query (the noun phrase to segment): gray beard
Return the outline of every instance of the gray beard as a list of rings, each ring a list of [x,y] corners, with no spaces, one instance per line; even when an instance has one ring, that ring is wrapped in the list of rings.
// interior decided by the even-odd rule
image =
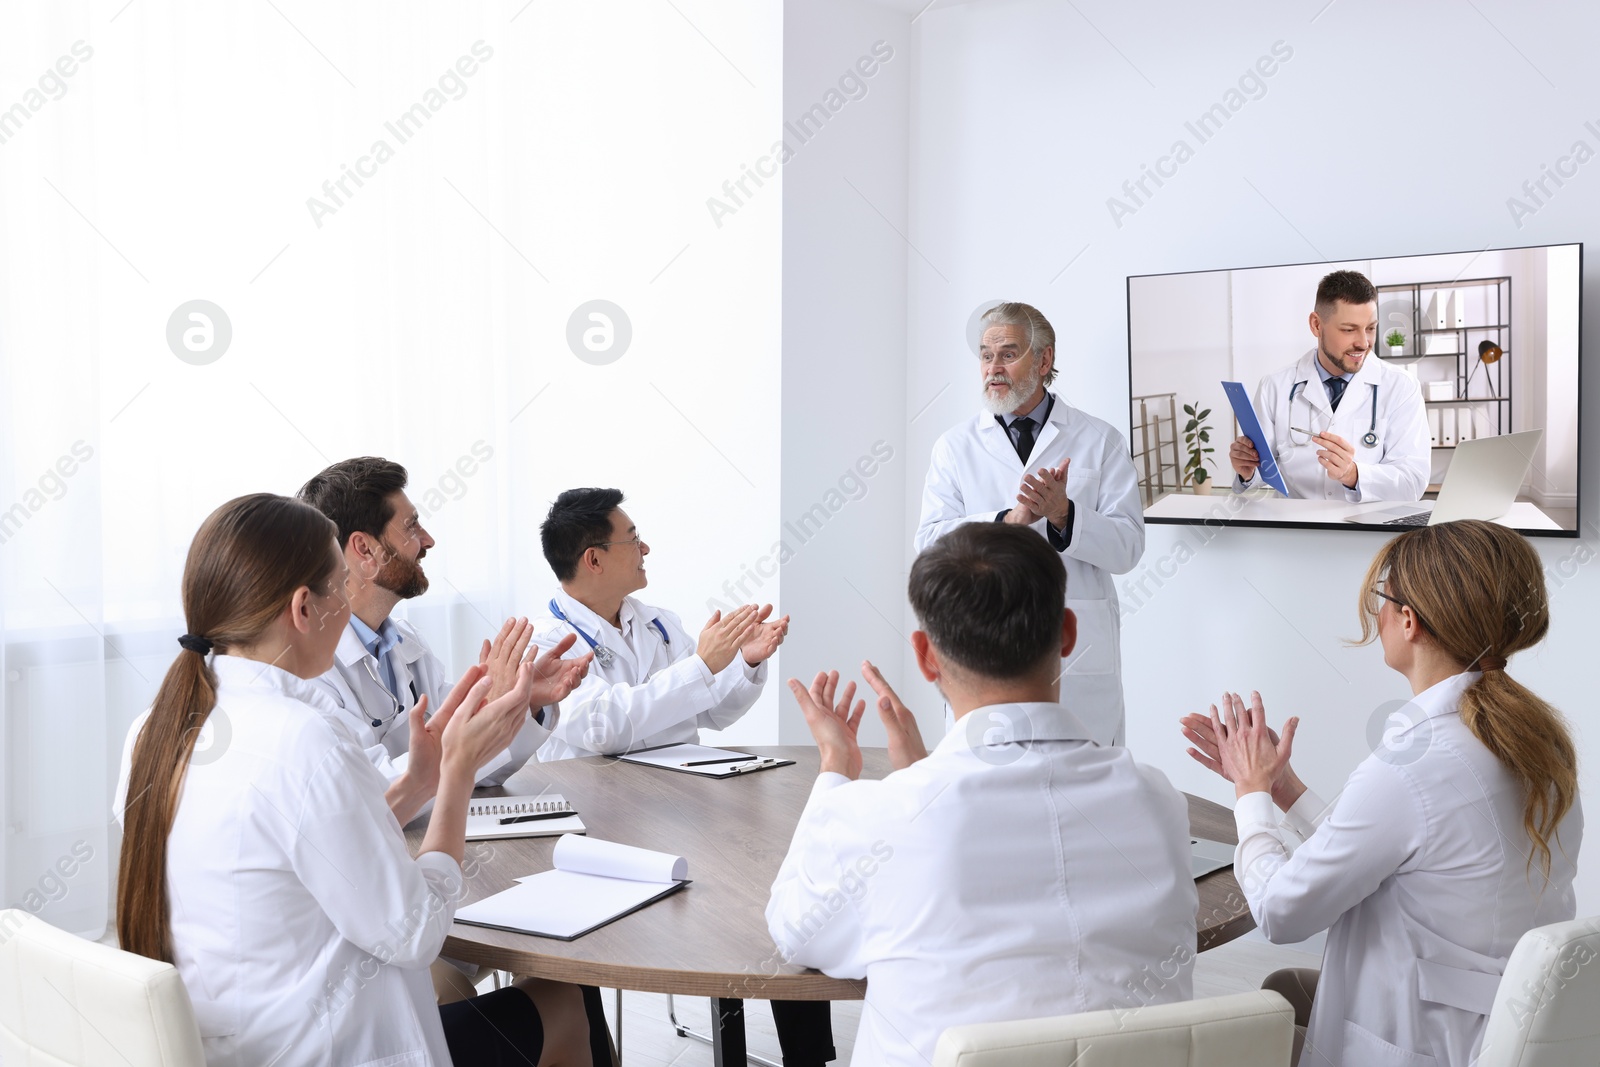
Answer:
[[[1011,389],[1004,399],[995,398],[989,394],[986,381],[980,398],[984,409],[992,415],[1007,416],[1013,414],[1034,395],[1042,381],[1035,371],[1021,379],[1013,379]]]

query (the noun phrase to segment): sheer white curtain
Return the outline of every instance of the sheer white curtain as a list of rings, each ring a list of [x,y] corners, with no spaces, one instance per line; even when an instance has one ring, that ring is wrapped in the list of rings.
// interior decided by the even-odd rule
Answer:
[[[714,219],[705,202],[771,146],[780,123],[781,8],[776,0],[334,6],[275,0],[228,6],[139,0],[84,10],[22,5],[0,20],[0,467],[0,645],[4,904],[25,906],[60,926],[95,935],[106,925],[117,843],[106,822],[123,736],[162,678],[182,629],[179,575],[193,529],[222,500],[250,491],[290,492],[329,461],[377,453],[403,462],[438,545],[426,562],[434,588],[408,609],[442,652],[459,667],[504,614],[536,612],[553,583],[538,550],[537,523],[553,494],[572,485],[619,485],[653,550],[651,597],[699,627],[707,600],[777,538],[780,177],[746,184],[735,213]],[[632,337],[619,359],[568,345],[569,318],[593,299],[622,308]],[[776,739],[773,695],[730,737]],[[596,346],[623,334],[620,317],[580,320]]]

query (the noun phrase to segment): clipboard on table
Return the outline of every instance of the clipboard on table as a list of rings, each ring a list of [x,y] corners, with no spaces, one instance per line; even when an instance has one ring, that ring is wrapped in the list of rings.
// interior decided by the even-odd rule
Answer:
[[[765,757],[754,754],[687,743],[665,745],[635,750],[615,757],[621,761],[717,779],[731,778],[744,774],[795,764],[793,760],[776,757]]]
[[[1259,457],[1258,474],[1269,486],[1284,496],[1289,496],[1275,457],[1250,399],[1242,383],[1223,381],[1221,383],[1242,431],[1251,441]]]
[[[455,922],[566,941],[571,941],[633,913],[690,885],[685,858],[626,845],[569,834],[560,838],[552,854],[553,869],[517,879],[511,888],[456,910]]]

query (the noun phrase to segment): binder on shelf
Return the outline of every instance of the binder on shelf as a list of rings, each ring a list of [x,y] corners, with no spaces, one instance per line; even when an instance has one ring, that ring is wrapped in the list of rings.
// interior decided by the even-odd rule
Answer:
[[[1465,299],[1465,291],[1459,288],[1452,291],[1449,306],[1449,315],[1451,327],[1459,329],[1466,326],[1466,318],[1464,305]]]
[[[1445,447],[1450,447],[1457,444],[1457,409],[1453,407],[1440,408],[1441,444]]]
[[[1440,447],[1440,421],[1441,409],[1433,408],[1426,411],[1430,435],[1430,443],[1432,447]]]
[[[1431,293],[1427,307],[1425,318],[1429,328],[1442,330],[1447,328],[1448,309],[1446,293],[1442,290],[1436,290]]]

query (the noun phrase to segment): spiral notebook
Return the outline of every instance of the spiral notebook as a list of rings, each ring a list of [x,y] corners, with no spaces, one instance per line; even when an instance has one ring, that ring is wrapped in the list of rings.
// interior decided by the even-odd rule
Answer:
[[[465,840],[477,840],[551,836],[571,833],[584,834],[586,829],[574,808],[559,794],[548,793],[538,795],[486,797],[469,801]]]

